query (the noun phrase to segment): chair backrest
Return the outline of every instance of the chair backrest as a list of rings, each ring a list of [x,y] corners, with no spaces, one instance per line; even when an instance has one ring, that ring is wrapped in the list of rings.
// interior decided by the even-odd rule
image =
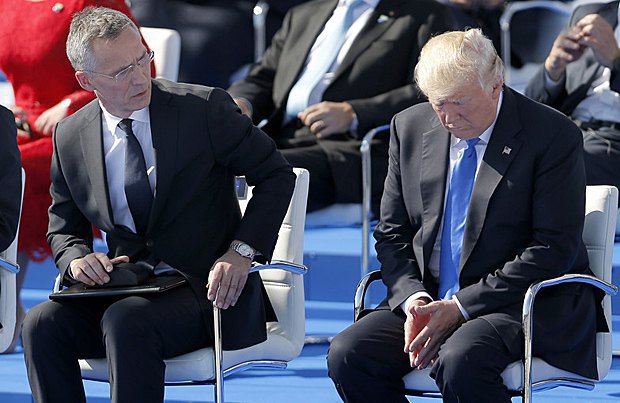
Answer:
[[[16,274],[0,268],[0,323],[2,323],[2,327],[0,330],[0,354],[8,348],[11,343],[15,326],[17,306],[16,303]],[[17,251],[19,231],[19,220],[18,223],[18,230],[14,239],[9,247],[4,251],[0,252],[0,257],[11,262],[16,263],[17,259]],[[22,167],[22,193],[21,197],[23,203],[23,197],[25,181],[25,172]],[[21,208],[20,210],[20,219],[21,217]]]
[[[164,28],[141,27],[140,31],[150,49],[154,51],[154,60],[157,77],[164,78],[173,81],[177,81],[178,77],[180,59],[181,45],[181,39],[180,35],[176,30]]]
[[[281,335],[290,345],[291,359],[297,356],[303,346],[305,334],[305,303],[303,277],[282,270],[272,269],[259,271],[279,322],[268,322],[267,329],[269,335]],[[274,261],[281,260],[303,265],[304,228],[309,181],[309,172],[301,168],[293,168],[297,176],[294,192],[286,215],[281,226],[272,259]],[[247,198],[238,202],[243,212],[251,195],[252,188],[249,188]]]
[[[586,195],[586,211],[583,235],[583,240],[586,246],[590,263],[590,267],[596,277],[610,283],[612,275],[612,257],[613,253],[616,222],[616,217],[618,210],[618,189],[612,186],[587,186]],[[603,379],[607,374],[610,368],[612,359],[612,342],[611,299],[610,295],[605,295],[603,302],[603,307],[610,333],[597,333],[597,360],[599,379]]]
[[[560,31],[567,26],[571,12],[571,6],[560,1],[542,0],[509,2],[500,18],[502,57],[505,67],[505,78],[506,84],[511,85],[511,62],[512,55],[517,56],[524,65],[533,63],[538,64],[543,63],[551,49],[553,43]]]

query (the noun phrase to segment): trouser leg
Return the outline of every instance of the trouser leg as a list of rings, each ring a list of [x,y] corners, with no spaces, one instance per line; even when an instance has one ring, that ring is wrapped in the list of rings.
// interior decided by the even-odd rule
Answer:
[[[590,129],[583,132],[584,136],[584,161],[586,169],[587,185],[612,185],[620,188],[620,130],[608,128],[602,128],[595,131]]]
[[[162,293],[128,297],[112,304],[106,311],[101,321],[101,326],[107,354],[111,388],[111,398],[113,403],[162,402],[164,397],[164,376],[165,370],[164,359],[186,353],[213,344],[212,326],[208,331],[205,327],[204,314],[189,286]]]
[[[102,336],[99,323],[105,305],[93,300],[75,300],[64,303],[48,301],[36,306],[29,311],[24,321],[22,337],[29,382],[35,403],[60,402],[85,402],[85,396],[77,357],[104,357],[105,353],[102,342]]]
[[[328,355],[328,373],[333,381],[340,396],[346,402],[406,402],[402,377],[412,369],[409,364],[408,355],[404,353],[404,314],[398,315],[388,310],[378,310],[370,313],[335,337],[331,343]]]
[[[454,332],[441,347],[438,358],[432,368],[431,375],[434,377],[445,402],[457,402],[466,403],[473,402],[482,403],[486,402],[492,403],[511,402],[511,397],[501,378],[501,374],[508,364],[519,359],[522,355],[519,346],[515,346],[514,351],[509,350],[496,328],[488,320],[481,318],[476,318],[465,323]]]

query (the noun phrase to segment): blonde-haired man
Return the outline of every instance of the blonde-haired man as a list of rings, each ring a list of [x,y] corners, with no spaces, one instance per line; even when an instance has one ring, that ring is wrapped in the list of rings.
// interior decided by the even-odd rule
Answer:
[[[503,66],[490,41],[477,29],[442,34],[430,40],[423,49],[415,73],[416,82],[430,101],[397,113],[392,122],[388,175],[382,200],[381,219],[375,233],[377,251],[388,296],[379,306],[333,339],[328,358],[329,372],[343,400],[350,402],[376,401],[405,402],[402,377],[413,369],[432,367],[431,373],[446,402],[510,402],[510,397],[499,376],[508,364],[522,357],[523,337],[519,318],[525,290],[533,282],[567,273],[589,273],[587,256],[581,238],[584,216],[585,180],[580,130],[564,116],[503,86]],[[537,305],[534,352],[551,364],[590,377],[596,377],[594,341],[600,304],[591,289],[577,285],[548,292]]]

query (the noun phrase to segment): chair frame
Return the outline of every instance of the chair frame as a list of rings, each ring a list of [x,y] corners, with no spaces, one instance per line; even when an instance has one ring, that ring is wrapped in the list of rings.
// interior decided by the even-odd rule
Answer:
[[[561,386],[566,386],[586,390],[592,390],[595,384],[592,380],[562,377],[546,379],[538,382],[532,382],[532,366],[533,360],[532,349],[534,314],[534,306],[537,294],[543,289],[569,283],[584,283],[596,287],[610,296],[616,296],[620,288],[593,275],[575,274],[567,274],[559,277],[541,281],[530,285],[525,295],[522,311],[522,324],[524,332],[523,387],[521,391],[511,391],[514,396],[521,396],[524,403],[532,403],[532,392],[550,389]],[[366,295],[369,285],[382,278],[381,270],[375,270],[363,276],[357,286],[354,301],[354,321],[358,320],[365,309]],[[405,391],[407,395],[427,397],[441,397],[441,393],[406,389]],[[611,216],[618,212],[612,207]],[[617,198],[617,192],[613,192],[616,196],[611,197],[612,201]]]
[[[21,221],[23,202],[25,187],[26,175],[25,170],[21,167],[21,193],[19,219],[18,218],[17,229],[14,239],[6,250],[0,252],[0,271],[4,270],[15,277],[20,271],[20,267],[17,261],[17,253],[19,233],[19,228]],[[3,331],[8,331],[12,337],[14,326],[15,328],[16,317],[11,321],[3,323]],[[11,342],[10,337],[6,346],[0,346],[0,353],[4,352],[10,345]],[[11,297],[15,299],[15,294]],[[12,280],[13,283],[16,280]]]
[[[511,53],[511,40],[510,25],[513,15],[521,11],[530,9],[541,8],[561,14],[566,15],[568,21],[571,14],[571,6],[560,1],[550,0],[533,0],[525,2],[512,2],[507,5],[500,18],[501,39],[501,47],[502,59],[505,67],[504,72],[504,82],[510,85]]]
[[[370,224],[372,217],[371,206],[372,190],[371,186],[372,182],[371,145],[373,139],[380,133],[390,129],[390,125],[386,124],[372,129],[367,132],[363,138],[360,149],[362,160],[362,242],[361,265],[361,277],[364,277],[369,271],[370,243]]]

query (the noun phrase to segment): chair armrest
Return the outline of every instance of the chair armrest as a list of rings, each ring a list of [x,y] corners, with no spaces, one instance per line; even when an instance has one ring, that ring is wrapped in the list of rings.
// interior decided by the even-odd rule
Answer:
[[[362,277],[357,286],[355,295],[354,304],[354,322],[358,320],[362,311],[364,310],[365,306],[365,299],[366,293],[370,284],[378,280],[382,279],[382,275],[380,270],[376,270],[369,273]]]
[[[524,358],[524,396],[531,398],[532,364],[532,349],[533,329],[534,311],[533,313],[535,298],[540,290],[550,287],[568,283],[584,283],[589,284],[599,289],[612,296],[618,294],[618,287],[599,279],[593,275],[573,274],[567,274],[560,277],[541,281],[530,286],[527,291],[525,297],[522,312],[522,324],[524,332],[525,345]]]
[[[361,143],[360,150],[362,161],[362,238],[361,276],[365,276],[369,270],[369,239],[371,212],[372,185],[371,142],[379,133],[390,129],[390,124],[374,127],[366,133],[363,138]]]
[[[0,269],[3,269],[15,274],[19,272],[20,268],[18,264],[2,258],[0,256]]]
[[[305,275],[308,270],[306,266],[299,264],[291,262],[285,261],[274,260],[268,264],[254,264],[251,268],[249,272],[251,273],[259,271],[266,269],[277,269],[284,270],[290,272],[294,274]]]

